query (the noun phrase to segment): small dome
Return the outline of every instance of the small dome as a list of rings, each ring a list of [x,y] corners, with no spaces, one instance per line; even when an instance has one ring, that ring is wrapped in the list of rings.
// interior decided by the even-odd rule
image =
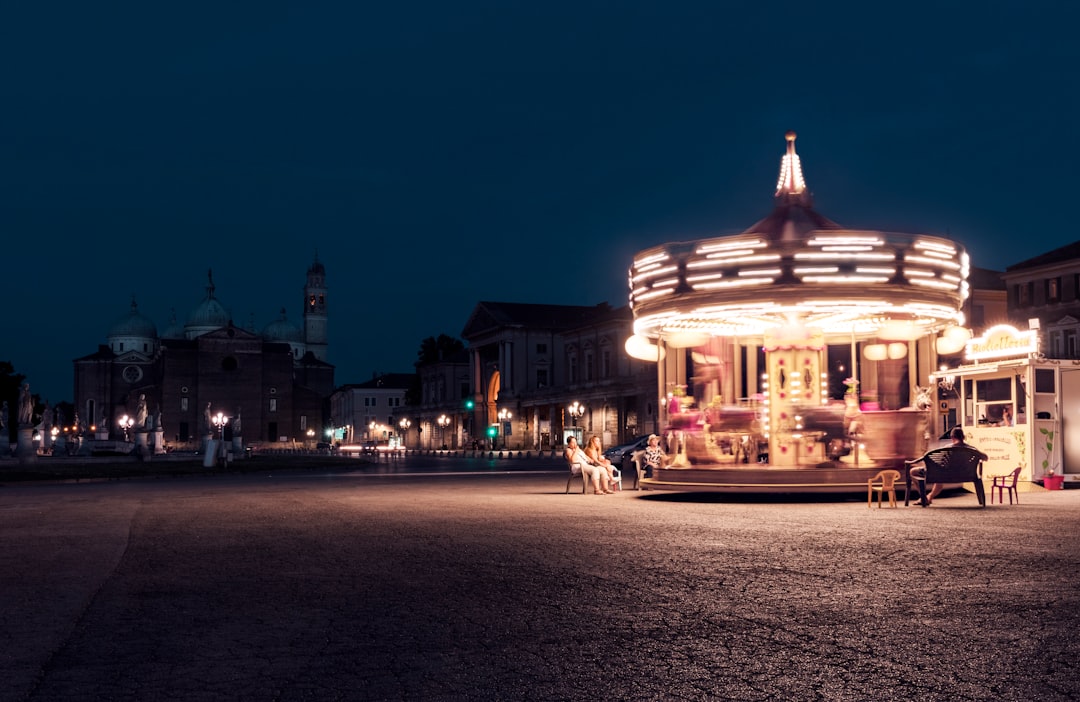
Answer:
[[[185,327],[209,327],[218,328],[227,326],[230,318],[229,314],[222,304],[215,299],[211,298],[205,300],[189,315]]]
[[[134,338],[157,339],[157,332],[155,324],[147,317],[139,313],[136,301],[133,297],[130,312],[115,323],[108,334],[109,338]]]
[[[215,288],[212,278],[212,270],[208,275],[209,280],[206,297],[190,314],[185,325],[185,336],[193,338],[209,331],[228,326],[231,316],[227,309],[214,297]]]
[[[290,322],[286,318],[286,312],[283,307],[280,311],[280,318],[266,325],[261,333],[262,337],[267,341],[272,341],[296,343],[303,343],[303,336],[300,328]]]

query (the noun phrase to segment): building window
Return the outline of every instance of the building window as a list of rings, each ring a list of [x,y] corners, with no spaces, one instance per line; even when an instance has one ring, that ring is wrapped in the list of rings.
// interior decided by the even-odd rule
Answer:
[[[594,381],[593,372],[593,355],[590,351],[590,353],[586,353],[584,362],[585,366],[585,373],[586,381]]]
[[[536,354],[547,354],[547,343],[537,343],[536,346]]]
[[[569,358],[568,369],[569,383],[573,384],[578,382],[578,364],[576,355]]]
[[[303,433],[307,428],[307,415],[300,415],[300,429]]]
[[[1060,279],[1058,276],[1057,278],[1046,279],[1046,303],[1058,302],[1060,299]]]
[[[609,349],[603,349],[601,352],[601,378],[604,379],[611,377],[611,353]]]
[[[548,384],[548,369],[536,369],[536,385],[537,389],[545,388]]]
[[[1066,358],[1076,359],[1077,355],[1076,332],[1071,330],[1065,332]]]
[[[180,411],[186,411],[190,408],[188,403],[189,397],[180,397]]]
[[[466,382],[462,382],[460,385],[460,398],[463,399],[469,397],[469,384]]]
[[[1028,284],[1018,284],[1016,287],[1016,295],[1017,305],[1023,307],[1030,305],[1030,296],[1028,290]]]
[[[269,412],[277,412],[277,399],[272,397],[269,401]]]

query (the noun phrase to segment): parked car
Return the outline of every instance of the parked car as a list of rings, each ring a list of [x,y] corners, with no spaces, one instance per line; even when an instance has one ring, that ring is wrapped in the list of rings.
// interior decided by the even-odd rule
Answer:
[[[630,458],[635,451],[642,450],[647,446],[648,435],[637,438],[632,442],[607,449],[603,454],[616,467],[622,470],[630,467]]]

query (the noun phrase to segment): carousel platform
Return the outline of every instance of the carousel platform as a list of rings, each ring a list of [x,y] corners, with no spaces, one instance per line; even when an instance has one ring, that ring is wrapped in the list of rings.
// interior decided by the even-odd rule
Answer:
[[[868,480],[884,469],[894,468],[904,474],[904,465],[879,464],[855,466],[837,462],[825,462],[813,466],[775,467],[765,464],[696,465],[688,468],[666,468],[655,471],[652,478],[641,478],[640,486],[649,490],[661,490],[691,492],[795,493],[865,493]],[[897,495],[902,497],[902,481]]]

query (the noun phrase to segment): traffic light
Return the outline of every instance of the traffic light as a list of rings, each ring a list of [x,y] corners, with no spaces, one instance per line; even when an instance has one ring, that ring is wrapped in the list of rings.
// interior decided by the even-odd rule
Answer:
[[[470,410],[470,411],[474,409],[474,401],[471,399],[466,399],[464,405],[466,410]]]
[[[493,425],[487,427],[487,436],[491,438],[495,438],[498,432],[498,428]]]

